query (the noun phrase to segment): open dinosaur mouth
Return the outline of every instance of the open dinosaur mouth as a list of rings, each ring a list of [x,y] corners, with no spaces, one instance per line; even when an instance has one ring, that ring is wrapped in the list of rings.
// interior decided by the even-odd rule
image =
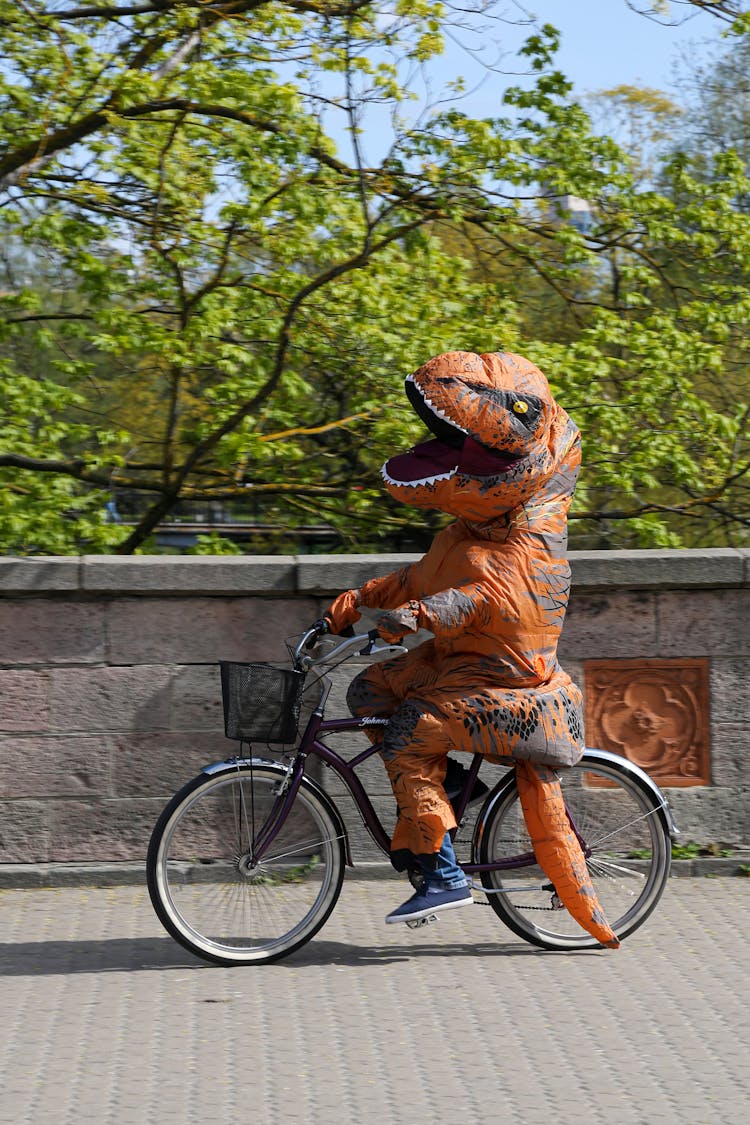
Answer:
[[[457,474],[475,477],[493,477],[507,472],[524,458],[520,456],[505,454],[478,443],[461,427],[436,408],[410,376],[406,381],[407,396],[416,413],[435,435],[435,439],[418,444],[410,450],[388,460],[382,470],[383,479],[388,483],[414,487],[447,480]]]
[[[505,473],[524,458],[506,455],[488,449],[467,436],[463,440],[460,448],[437,439],[421,443],[405,453],[389,459],[383,467],[382,475],[388,483],[413,487],[430,484],[449,479],[456,475],[466,475],[474,477],[492,477]]]

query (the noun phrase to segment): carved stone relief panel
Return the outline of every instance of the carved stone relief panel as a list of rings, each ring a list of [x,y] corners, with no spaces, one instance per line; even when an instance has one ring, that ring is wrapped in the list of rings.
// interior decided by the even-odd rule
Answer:
[[[586,745],[618,753],[645,769],[659,784],[666,786],[710,785],[711,779],[710,752],[708,661],[704,659],[589,660],[584,662]]]

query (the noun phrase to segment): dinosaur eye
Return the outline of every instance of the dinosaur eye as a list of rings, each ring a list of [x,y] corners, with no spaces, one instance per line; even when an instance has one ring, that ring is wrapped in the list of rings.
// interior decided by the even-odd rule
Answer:
[[[521,415],[527,413],[529,408],[527,403],[521,400],[518,400],[513,403],[512,409],[514,413]]]

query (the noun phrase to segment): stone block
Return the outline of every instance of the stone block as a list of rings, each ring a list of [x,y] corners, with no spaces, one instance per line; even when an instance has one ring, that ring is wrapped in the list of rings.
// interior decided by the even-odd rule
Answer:
[[[741,724],[715,723],[712,732],[712,782],[718,786],[750,786],[750,754],[748,744],[748,726],[746,722]]]
[[[82,557],[81,583],[84,590],[98,593],[189,596],[199,594],[209,596],[294,593],[296,585],[295,559],[291,556],[96,556]]]
[[[112,745],[110,739],[71,735],[59,736],[20,736],[0,737],[0,793],[9,798],[35,798],[71,796],[111,797],[110,764]]]
[[[37,672],[18,669],[0,669],[0,731],[27,732],[43,731],[47,728],[49,720],[49,697],[50,691],[49,674],[45,672]]]
[[[176,731],[187,731],[224,732],[224,723],[219,664],[195,665],[175,669],[172,688],[172,707],[170,727]]]
[[[152,731],[169,728],[170,719],[172,670],[167,667],[145,665],[141,667],[54,669],[50,672],[50,730],[55,731],[105,732],[124,731]]]
[[[743,560],[743,584],[746,586],[750,586],[750,548],[743,548],[738,551]]]
[[[732,659],[713,658],[710,663],[711,707],[712,721],[717,724],[730,723],[747,723],[750,712],[750,678],[747,659],[736,658]]]
[[[47,802],[31,800],[4,800],[0,801],[0,863],[35,863],[44,862],[49,859],[50,842],[49,826],[46,814]]]
[[[740,551],[730,548],[639,550],[569,552],[574,590],[593,589],[647,589],[707,587],[713,589],[720,586],[742,586],[744,579],[744,560]]]
[[[284,642],[288,638],[302,633],[317,616],[316,603],[310,599],[210,599],[206,598],[172,599],[125,599],[111,602],[108,615],[108,661],[115,665],[144,663],[209,664],[223,659],[243,661],[284,659],[287,655]]]
[[[613,591],[609,593],[575,595],[571,598],[559,647],[559,657],[562,665],[567,666],[571,660],[602,658],[627,658],[656,655],[656,635],[655,594],[648,592],[637,593]]]
[[[297,591],[302,594],[323,594],[333,596],[346,589],[357,588],[370,578],[383,576],[421,557],[413,554],[386,554],[380,555],[360,554],[319,556],[315,555],[300,555],[297,560]]]
[[[62,557],[46,556],[37,558],[0,558],[0,597],[64,591],[74,591],[79,588],[81,564],[78,557]]]
[[[146,881],[145,861],[138,862],[100,862],[94,861],[60,864],[54,862],[31,864],[0,864],[0,888],[17,889],[34,887],[45,888],[93,888],[135,886],[143,887]]]
[[[563,665],[564,670],[579,687],[584,690],[584,667],[582,659],[576,659],[572,657],[565,660]]]
[[[209,734],[203,731],[186,731],[179,734],[173,733],[116,736],[112,741],[112,776],[113,796],[121,798],[158,796],[164,804],[184,785],[200,772],[202,766],[230,757],[236,753],[236,744],[229,741],[221,734]]]
[[[160,798],[133,799],[49,801],[46,806],[51,838],[54,842],[54,858],[58,862],[124,860],[144,860],[153,828],[165,802]]]
[[[684,843],[695,841],[700,843],[741,844],[750,841],[750,789],[746,786],[734,787],[714,787],[665,790],[680,834],[678,842]]]
[[[750,589],[718,590],[694,590],[687,594],[683,592],[660,592],[656,598],[657,634],[658,654],[665,656],[737,656],[750,654]]]
[[[104,605],[94,603],[35,599],[0,600],[0,664],[43,664],[101,662],[104,658],[105,646],[104,623]]]

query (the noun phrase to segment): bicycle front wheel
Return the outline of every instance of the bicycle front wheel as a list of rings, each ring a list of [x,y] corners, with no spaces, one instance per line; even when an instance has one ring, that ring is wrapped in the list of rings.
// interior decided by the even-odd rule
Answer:
[[[277,799],[287,771],[271,762],[258,765],[248,763],[214,775],[202,774],[186,785],[167,805],[155,827],[147,856],[148,887],[154,909],[168,932],[187,949],[206,960],[228,965],[270,962],[288,955],[309,940],[324,924],[338,900],[344,875],[345,849],[341,828],[324,797],[305,778],[283,824],[260,861],[254,855],[259,834],[278,808]]]
[[[621,940],[642,925],[658,903],[667,882],[671,861],[671,840],[664,810],[656,794],[614,758],[600,758],[589,752],[576,767],[559,773],[567,809],[589,852],[587,862],[591,878],[610,925]],[[579,925],[559,902],[544,872],[536,865],[481,873],[481,880],[493,909],[512,931],[531,943],[549,949],[597,948],[599,942]],[[496,798],[480,828],[479,862],[486,864],[533,852],[520,804],[515,781]]]

